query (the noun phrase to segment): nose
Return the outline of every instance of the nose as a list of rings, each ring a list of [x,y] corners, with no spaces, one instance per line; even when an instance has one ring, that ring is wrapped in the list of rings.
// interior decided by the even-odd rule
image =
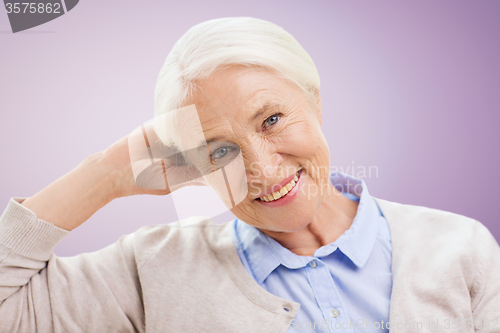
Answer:
[[[268,180],[275,180],[279,172],[279,169],[283,161],[282,155],[278,152],[276,150],[273,144],[269,143],[263,143],[255,142],[246,146],[244,152],[242,148],[243,157],[245,162],[247,181],[250,182],[254,181],[265,182]]]

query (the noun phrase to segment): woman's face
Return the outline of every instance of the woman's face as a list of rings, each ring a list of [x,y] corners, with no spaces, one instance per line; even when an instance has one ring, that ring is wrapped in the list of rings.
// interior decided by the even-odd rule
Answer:
[[[197,82],[198,88],[195,94],[189,99],[188,104],[195,104],[206,141],[210,147],[217,147],[221,142],[232,143],[239,146],[244,162],[248,192],[244,200],[231,210],[241,220],[262,230],[277,232],[292,232],[300,230],[311,222],[322,202],[329,184],[329,173],[330,157],[327,144],[320,128],[321,120],[321,103],[319,99],[313,106],[300,88],[290,82],[280,78],[268,70],[236,66],[218,71],[206,79]],[[213,157],[222,157],[228,151],[214,148]],[[275,199],[267,202],[260,199],[264,196]],[[291,181],[299,171],[298,182]]]

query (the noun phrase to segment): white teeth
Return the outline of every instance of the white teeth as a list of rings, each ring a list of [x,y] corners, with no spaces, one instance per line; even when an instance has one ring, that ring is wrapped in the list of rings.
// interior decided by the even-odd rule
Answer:
[[[260,198],[261,201],[270,202],[268,201],[273,201],[285,196],[288,192],[290,192],[292,188],[296,185],[296,183],[298,180],[298,173],[299,175],[298,171],[297,173],[293,179],[279,190],[268,195]]]
[[[286,188],[286,184],[284,188],[283,186],[279,191],[279,192],[282,197],[289,192],[288,191]]]

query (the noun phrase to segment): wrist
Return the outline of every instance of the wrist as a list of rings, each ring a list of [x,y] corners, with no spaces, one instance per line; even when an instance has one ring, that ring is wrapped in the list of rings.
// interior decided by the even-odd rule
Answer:
[[[95,185],[100,193],[101,200],[106,204],[119,197],[120,196],[116,196],[116,192],[115,178],[117,180],[116,169],[104,152],[98,152],[88,157],[81,163],[80,167],[86,170],[86,173],[93,175]]]
[[[113,198],[113,187],[109,177],[109,171],[103,162],[101,154],[95,154],[88,157],[75,168],[46,187],[34,195],[23,201],[22,204],[36,214],[38,218],[53,224],[65,230],[72,230],[82,224],[96,212],[110,202]]]

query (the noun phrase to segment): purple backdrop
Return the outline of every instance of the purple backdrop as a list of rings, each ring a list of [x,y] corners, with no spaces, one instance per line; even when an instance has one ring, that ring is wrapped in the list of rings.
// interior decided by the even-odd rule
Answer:
[[[269,20],[283,27],[296,37],[313,58],[321,75],[324,119],[323,128],[332,152],[332,163],[345,172],[356,175],[363,168],[374,167],[379,171],[364,178],[372,195],[384,199],[456,212],[480,220],[500,241],[500,224],[495,212],[500,164],[499,145],[500,104],[498,93],[500,86],[500,2],[496,0],[468,1],[281,1],[109,1],[82,0],[71,12],[41,26],[15,34],[11,34],[6,11],[0,8],[0,65],[1,111],[0,134],[1,170],[0,203],[2,212],[11,196],[30,196],[75,167],[88,155],[104,149],[153,116],[153,95],[156,78],[164,60],[174,43],[189,27],[208,19],[231,16],[251,16]],[[137,196],[116,200],[98,212],[64,239],[56,248],[56,254],[64,256],[97,250],[144,225],[172,222],[177,218],[170,197]],[[216,218],[220,221],[232,219],[230,212]]]

